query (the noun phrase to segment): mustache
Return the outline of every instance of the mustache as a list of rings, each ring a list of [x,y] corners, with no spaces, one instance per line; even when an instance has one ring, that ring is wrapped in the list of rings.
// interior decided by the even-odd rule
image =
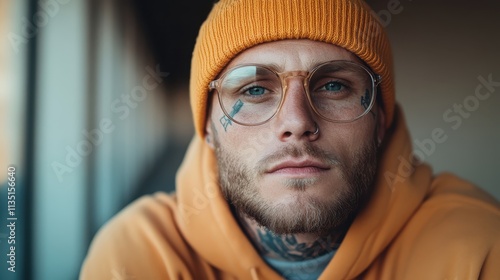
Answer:
[[[325,164],[330,165],[342,165],[341,161],[338,158],[334,153],[324,151],[318,147],[308,143],[301,146],[289,145],[284,147],[276,152],[266,156],[258,161],[257,164],[259,173],[266,171],[271,164],[284,160],[291,157],[295,158],[306,157],[313,158]]]

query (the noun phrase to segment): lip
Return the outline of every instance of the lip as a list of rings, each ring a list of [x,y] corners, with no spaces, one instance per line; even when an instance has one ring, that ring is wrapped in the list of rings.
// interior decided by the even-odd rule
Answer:
[[[282,161],[271,166],[266,173],[313,173],[325,171],[330,169],[330,166],[320,161],[312,159],[301,159],[303,160],[295,159],[288,160]]]

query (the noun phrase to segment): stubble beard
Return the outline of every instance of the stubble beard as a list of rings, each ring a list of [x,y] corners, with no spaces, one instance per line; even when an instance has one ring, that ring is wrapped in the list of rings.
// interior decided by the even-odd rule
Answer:
[[[375,141],[371,141],[362,149],[354,153],[350,164],[333,159],[330,155],[310,144],[302,148],[292,147],[287,147],[271,157],[275,158],[283,157],[287,155],[300,156],[306,155],[326,161],[335,162],[335,167],[339,169],[344,186],[340,187],[334,185],[328,186],[337,193],[329,199],[314,197],[304,192],[316,179],[290,179],[285,181],[285,186],[301,193],[293,203],[281,204],[266,200],[259,192],[259,187],[256,182],[260,172],[258,168],[249,168],[230,153],[222,148],[216,140],[215,150],[219,168],[219,176],[222,192],[227,201],[241,214],[255,220],[258,224],[279,235],[288,234],[312,234],[323,235],[333,232],[337,229],[346,226],[364,205],[371,192],[372,186],[375,179],[377,167],[377,146]]]

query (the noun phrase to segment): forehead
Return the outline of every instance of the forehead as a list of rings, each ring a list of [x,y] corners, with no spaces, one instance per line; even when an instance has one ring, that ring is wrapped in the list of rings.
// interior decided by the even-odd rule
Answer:
[[[332,60],[346,60],[361,63],[363,62],[355,55],[343,48],[327,43],[305,39],[290,39],[270,42],[257,45],[243,51],[233,58],[222,71],[223,72],[227,69],[243,64],[261,64],[270,65],[279,71],[290,71],[301,70],[306,71],[321,63]]]

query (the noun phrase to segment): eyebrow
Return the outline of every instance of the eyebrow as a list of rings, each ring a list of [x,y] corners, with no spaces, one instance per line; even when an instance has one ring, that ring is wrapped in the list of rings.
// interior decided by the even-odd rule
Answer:
[[[281,64],[273,63],[255,63],[257,64],[272,69],[278,73],[285,72],[285,66],[284,68],[285,63],[279,63]],[[304,70],[307,71],[308,71],[312,69],[318,65],[327,61],[325,60],[309,59],[311,60],[306,61],[306,65],[310,65],[309,69]],[[242,65],[245,64],[249,64],[247,63],[243,63]],[[234,66],[237,67],[238,65]]]
[[[306,63],[304,64],[309,65],[308,69],[304,70],[305,71],[310,71],[320,64],[330,61],[341,60],[345,60],[350,61],[356,63],[360,63],[364,65],[367,65],[364,61],[360,59],[356,56],[354,60],[350,59],[339,59],[327,60],[320,58],[308,58],[308,60],[304,62]],[[284,66],[286,63],[286,59],[284,59],[282,63],[279,64],[275,63],[250,63],[248,62],[235,65],[234,65],[228,69],[231,69],[240,66],[240,65],[255,64],[267,67],[279,73],[285,72]],[[297,69],[295,70],[291,70],[293,71],[297,71]],[[227,71],[228,70],[224,70],[223,72]]]
[[[266,63],[264,64],[260,64],[263,65],[274,70],[279,73],[279,72],[283,72],[284,70],[283,64],[270,63]]]
[[[289,70],[292,71],[310,71],[319,65],[326,62],[330,61],[332,60],[322,60],[314,59],[310,59],[304,63],[308,66],[307,69],[299,69]],[[260,63],[258,64],[269,68],[279,73],[288,72],[285,69],[284,64],[268,63]]]

